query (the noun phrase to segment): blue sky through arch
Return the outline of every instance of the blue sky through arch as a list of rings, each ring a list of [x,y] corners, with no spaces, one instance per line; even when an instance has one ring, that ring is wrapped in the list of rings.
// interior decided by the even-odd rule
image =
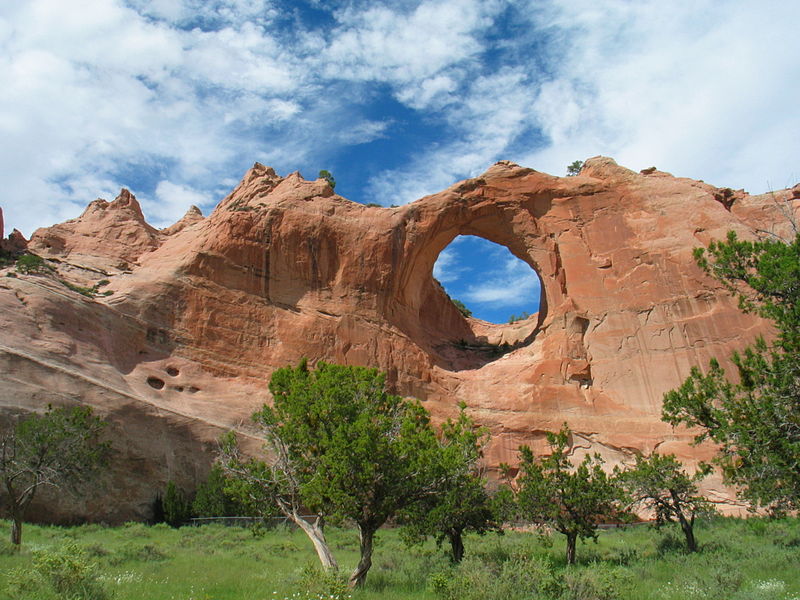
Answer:
[[[505,247],[476,236],[462,235],[457,237],[440,254],[434,266],[433,275],[444,287],[450,296],[461,301],[473,312],[473,316],[494,323],[506,323],[511,315],[520,315],[524,312],[532,314],[538,311],[541,291],[539,277],[531,267],[516,257]]]

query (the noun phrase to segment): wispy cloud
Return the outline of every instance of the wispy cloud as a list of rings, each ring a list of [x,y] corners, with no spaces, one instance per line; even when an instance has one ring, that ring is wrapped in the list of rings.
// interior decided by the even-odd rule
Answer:
[[[795,107],[800,85],[800,38],[796,34],[800,5],[795,2],[692,2],[556,0],[424,0],[408,2],[313,3],[323,26],[294,6],[267,0],[86,0],[81,11],[60,0],[0,3],[0,174],[6,223],[30,233],[34,228],[77,215],[97,195],[113,196],[122,184],[134,188],[154,225],[168,225],[184,213],[180,198],[215,202],[255,159],[282,170],[327,166],[357,145],[384,144],[370,156],[370,166],[344,164],[357,192],[386,204],[407,202],[479,173],[501,158],[559,174],[573,160],[604,153],[635,169],[650,166],[754,192],[791,185],[800,179],[800,114]]]
[[[515,258],[511,258],[505,261],[502,272],[477,284],[468,286],[464,298],[467,302],[486,305],[491,304],[494,308],[505,307],[513,307],[538,304],[540,293],[540,281],[535,272],[526,264]]]
[[[451,283],[460,279],[466,271],[470,268],[460,263],[459,256],[456,249],[451,246],[443,250],[439,255],[433,267],[433,277],[443,284]]]

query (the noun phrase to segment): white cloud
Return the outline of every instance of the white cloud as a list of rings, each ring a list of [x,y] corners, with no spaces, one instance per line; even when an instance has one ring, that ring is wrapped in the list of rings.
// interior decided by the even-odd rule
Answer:
[[[431,126],[438,132],[435,141],[395,149],[394,164],[370,172],[366,195],[386,204],[407,202],[484,171],[494,161],[505,158],[560,175],[573,160],[604,153],[635,169],[655,165],[672,173],[757,192],[794,184],[800,176],[800,112],[795,108],[800,85],[799,2],[691,2],[559,0],[424,0],[400,3],[355,1],[329,13],[333,26],[314,28],[280,3],[263,0],[85,0],[80,11],[64,0],[28,0],[0,4],[0,165],[5,223],[25,231],[79,214],[87,202],[99,195],[114,196],[121,184],[138,189],[148,212],[166,224],[180,218],[188,206],[177,205],[194,194],[213,200],[255,160],[292,170],[311,158],[330,158],[352,146],[391,136],[409,126]],[[411,124],[374,110],[370,102],[389,95],[418,120]],[[501,40],[496,21],[509,12],[511,36]]]
[[[498,10],[500,3],[474,0],[423,0],[411,11],[380,5],[373,6],[365,10],[349,9],[339,16],[340,25],[324,55],[324,69],[327,76],[357,80],[380,80],[397,84],[416,83],[436,76],[440,72],[480,53],[483,49],[475,33],[491,24],[490,16]]]
[[[555,64],[553,78],[540,89],[536,105],[539,124],[551,142],[546,148],[522,155],[522,160],[531,166],[560,174],[570,161],[601,153],[615,157],[621,163],[637,170],[654,164],[677,175],[706,179],[718,185],[746,188],[755,193],[764,192],[769,178],[784,186],[786,174],[798,171],[796,157],[800,151],[800,116],[792,99],[800,92],[800,39],[792,32],[800,17],[800,4],[792,2],[750,3],[746,2],[638,3],[612,2],[601,5],[583,0],[551,2],[544,18],[550,25],[557,24],[569,40],[562,60]]]
[[[446,247],[439,255],[433,267],[433,277],[443,284],[451,283],[458,280],[469,268],[459,264],[459,257],[457,251],[452,247]]]
[[[466,301],[478,304],[490,304],[496,307],[507,307],[531,304],[540,297],[540,281],[535,272],[526,264],[517,258],[511,257],[504,262],[502,272],[478,284],[468,286],[467,291],[463,295]]]
[[[208,194],[195,190],[183,185],[164,180],[159,182],[155,188],[155,200],[142,199],[142,206],[148,222],[157,227],[167,227],[176,221],[175,215],[180,213],[181,217],[192,204],[199,207],[210,205],[212,199]]]

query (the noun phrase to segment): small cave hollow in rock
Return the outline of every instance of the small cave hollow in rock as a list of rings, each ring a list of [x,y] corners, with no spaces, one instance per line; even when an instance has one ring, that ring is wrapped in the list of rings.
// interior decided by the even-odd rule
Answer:
[[[152,376],[147,378],[146,383],[151,387],[155,389],[160,390],[165,387],[165,383],[162,379]]]

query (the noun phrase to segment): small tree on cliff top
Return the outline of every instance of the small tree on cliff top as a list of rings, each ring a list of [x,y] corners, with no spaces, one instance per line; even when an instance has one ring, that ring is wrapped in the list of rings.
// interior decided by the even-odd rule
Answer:
[[[106,423],[93,415],[90,407],[56,408],[49,407],[44,414],[33,414],[8,425],[0,434],[0,476],[3,482],[6,504],[12,519],[11,542],[18,547],[21,543],[22,525],[25,513],[41,486],[50,486],[76,492],[80,485],[90,480],[107,461],[110,449],[109,444],[99,440]]]

